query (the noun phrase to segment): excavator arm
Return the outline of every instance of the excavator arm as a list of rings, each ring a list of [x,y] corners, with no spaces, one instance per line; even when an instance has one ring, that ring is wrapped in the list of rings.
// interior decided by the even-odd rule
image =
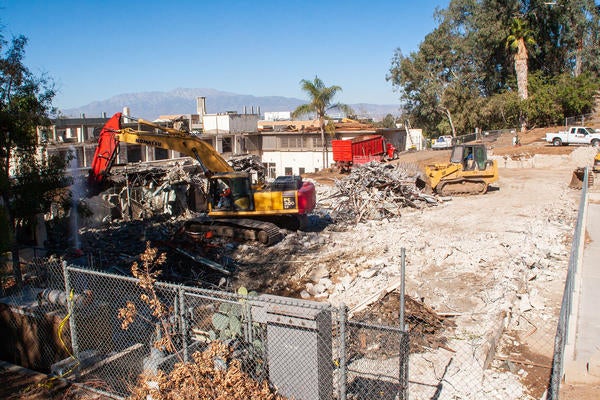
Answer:
[[[191,134],[168,128],[140,119],[138,123],[163,131],[159,133],[135,130],[130,128],[121,129],[121,113],[116,113],[103,127],[100,134],[98,144],[93,159],[89,177],[90,183],[100,184],[109,173],[118,153],[119,142],[148,145],[154,147],[177,151],[188,156],[195,158],[200,164],[205,174],[212,174],[218,172],[230,172],[235,171],[210,144]]]

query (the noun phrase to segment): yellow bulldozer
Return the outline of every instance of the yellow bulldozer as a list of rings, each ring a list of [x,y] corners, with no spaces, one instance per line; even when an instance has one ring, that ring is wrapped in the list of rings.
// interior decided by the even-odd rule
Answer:
[[[453,146],[450,161],[446,163],[439,163],[428,165],[425,168],[427,183],[433,191],[443,196],[460,195],[483,194],[487,192],[489,184],[498,180],[498,168],[496,160],[488,160],[485,144],[462,144]]]

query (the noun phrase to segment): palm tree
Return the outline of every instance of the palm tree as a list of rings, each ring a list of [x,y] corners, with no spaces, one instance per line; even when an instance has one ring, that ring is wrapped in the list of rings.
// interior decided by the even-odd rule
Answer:
[[[527,87],[528,79],[528,54],[527,45],[532,46],[536,43],[533,37],[533,31],[527,28],[527,24],[525,21],[519,18],[514,18],[512,22],[509,35],[506,40],[506,47],[516,52],[515,59],[515,70],[517,77],[518,96],[523,100],[528,99],[528,91]]]
[[[514,18],[512,22],[509,35],[506,40],[506,47],[516,52],[515,57],[515,70],[517,77],[517,83],[518,95],[521,100],[526,100],[528,97],[528,54],[527,45],[534,46],[536,41],[532,38],[533,32],[527,27],[527,23],[523,20],[519,18]],[[526,131],[527,120],[521,111],[520,122],[522,132]]]
[[[335,86],[326,87],[322,80],[315,76],[313,81],[303,79],[300,82],[302,90],[306,92],[310,99],[309,103],[298,106],[292,113],[292,117],[296,118],[301,115],[314,113],[319,121],[319,124],[323,148],[322,152],[323,158],[323,168],[328,167],[327,148],[327,142],[325,139],[325,122],[327,110],[334,108],[340,109],[348,114],[352,112],[349,106],[339,103],[331,103],[337,93],[342,91],[341,86]]]

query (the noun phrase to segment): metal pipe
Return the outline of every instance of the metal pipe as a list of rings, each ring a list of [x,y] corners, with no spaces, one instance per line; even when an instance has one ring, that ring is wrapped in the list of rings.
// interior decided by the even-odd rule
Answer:
[[[400,304],[399,317],[400,321],[399,322],[400,328],[403,332],[405,329],[405,272],[405,249],[404,246],[401,250],[401,276],[400,299]]]
[[[56,304],[62,306],[68,306],[69,296],[67,292],[60,290],[45,289],[39,293],[37,297],[38,301],[44,301],[52,304]],[[79,294],[74,294],[72,300],[74,304],[79,305],[85,304],[87,300],[86,296]]]

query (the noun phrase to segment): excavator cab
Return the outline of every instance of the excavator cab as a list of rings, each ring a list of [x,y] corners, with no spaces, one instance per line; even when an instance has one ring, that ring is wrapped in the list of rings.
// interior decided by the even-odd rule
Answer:
[[[254,210],[253,197],[249,174],[243,173],[227,173],[223,174],[217,174],[211,177],[209,181],[211,204],[212,210],[227,211],[249,211]]]

